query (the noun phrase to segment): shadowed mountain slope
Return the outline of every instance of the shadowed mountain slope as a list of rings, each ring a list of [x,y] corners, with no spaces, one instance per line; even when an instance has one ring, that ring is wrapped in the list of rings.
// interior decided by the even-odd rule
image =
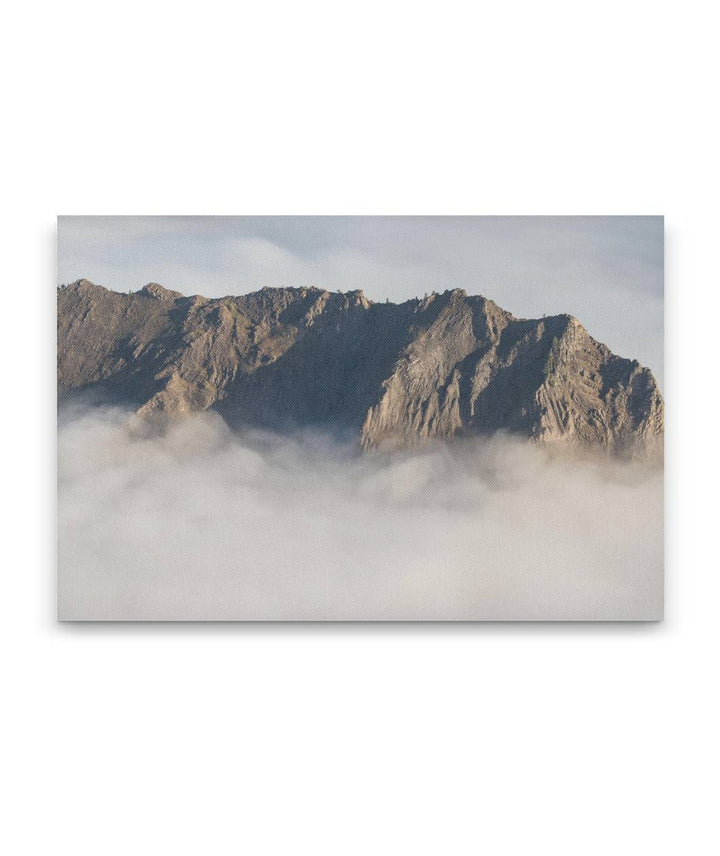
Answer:
[[[218,299],[186,297],[152,283],[133,295],[116,293],[82,280],[58,289],[58,392],[61,400],[72,393],[93,391],[107,400],[133,404],[143,416],[168,416],[213,408],[231,425],[286,430],[312,425],[355,434],[364,448],[411,445],[433,438],[486,434],[502,430],[543,442],[565,441],[620,450],[659,445],[663,431],[663,402],[652,373],[633,360],[619,358],[593,339],[574,317],[562,315],[535,320],[518,320],[488,299],[456,290],[399,304],[370,302],[360,291],[341,293],[312,288],[265,289],[248,295]]]

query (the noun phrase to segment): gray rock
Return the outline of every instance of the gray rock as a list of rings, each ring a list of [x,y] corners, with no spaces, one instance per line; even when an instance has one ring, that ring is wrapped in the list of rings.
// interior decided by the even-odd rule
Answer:
[[[519,320],[484,297],[470,296],[459,289],[399,304],[370,302],[360,290],[342,294],[314,288],[265,289],[243,296],[218,299],[186,297],[153,283],[134,294],[119,294],[82,280],[58,290],[58,390],[60,399],[78,392],[92,392],[106,400],[132,403],[143,416],[160,418],[213,408],[233,426],[247,425],[282,430],[313,426],[354,434],[363,448],[409,446],[437,438],[469,436],[505,431],[540,442],[602,447],[618,452],[661,448],[663,431],[663,401],[652,373],[633,360],[620,358],[592,338],[577,320],[567,314],[535,320]]]

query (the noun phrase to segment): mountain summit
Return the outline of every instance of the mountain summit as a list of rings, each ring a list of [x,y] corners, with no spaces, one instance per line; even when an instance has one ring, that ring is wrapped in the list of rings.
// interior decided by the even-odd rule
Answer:
[[[58,391],[60,399],[79,391],[95,391],[114,401],[133,404],[143,416],[174,415],[213,408],[232,426],[251,425],[277,430],[316,426],[355,431],[363,448],[412,445],[429,439],[481,435],[501,430],[542,442],[567,441],[619,451],[656,445],[663,433],[663,401],[651,371],[634,361],[616,356],[590,336],[578,320],[566,314],[534,320],[517,319],[490,300],[458,289],[398,304],[371,302],[361,291],[331,292],[316,288],[266,288],[247,295],[217,299],[184,296],[152,282],[134,294],[117,294],[84,279],[58,289]]]

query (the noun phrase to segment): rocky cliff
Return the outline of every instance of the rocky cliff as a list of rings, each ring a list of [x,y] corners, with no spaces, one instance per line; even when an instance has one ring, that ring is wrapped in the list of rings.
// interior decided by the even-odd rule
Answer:
[[[615,356],[568,314],[533,320],[519,320],[487,299],[456,290],[399,304],[370,302],[360,291],[341,293],[312,288],[265,289],[248,295],[218,299],[186,297],[152,283],[133,295],[116,293],[82,280],[58,289],[58,389],[60,400],[77,391],[93,392],[107,400],[131,403],[142,414],[156,417],[214,408],[233,426],[249,425],[281,430],[313,426],[355,433],[363,447],[412,445],[429,439],[487,434],[502,430],[538,441],[562,441],[623,450],[658,446],[663,434],[663,401],[651,372],[634,361]]]

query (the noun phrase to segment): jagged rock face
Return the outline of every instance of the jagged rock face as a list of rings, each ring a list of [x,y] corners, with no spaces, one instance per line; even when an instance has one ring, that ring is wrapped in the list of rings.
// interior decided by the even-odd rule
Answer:
[[[620,358],[592,338],[575,318],[565,315],[521,321],[483,297],[469,297],[461,289],[399,304],[369,302],[360,291],[343,294],[312,288],[267,289],[243,296],[218,299],[186,297],[151,283],[134,295],[117,294],[83,280],[58,290],[58,388],[60,398],[76,391],[95,391],[111,399],[134,404],[144,416],[172,415],[214,408],[233,426],[250,425],[280,430],[312,425],[355,433],[364,448],[413,445],[430,439],[485,434],[502,430],[542,442],[571,442],[620,450],[658,445],[663,433],[663,402],[651,372],[634,361]]]

